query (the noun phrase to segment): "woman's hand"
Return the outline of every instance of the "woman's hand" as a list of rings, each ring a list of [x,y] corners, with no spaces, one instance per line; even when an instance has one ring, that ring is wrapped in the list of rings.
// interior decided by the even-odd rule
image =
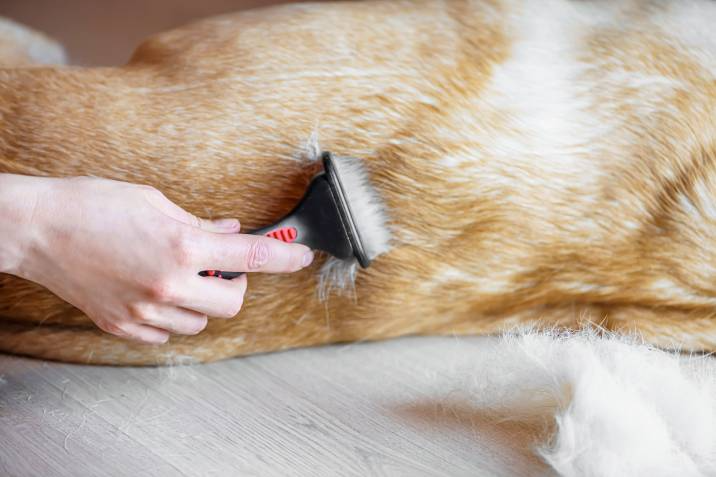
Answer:
[[[231,281],[199,276],[198,271],[212,269],[238,271],[283,272],[297,271],[311,263],[314,254],[306,247],[259,236],[239,234],[239,222],[233,219],[213,221],[199,219],[180,208],[152,187],[94,178],[49,179],[1,174],[0,179],[0,231],[6,243],[0,247],[0,270],[37,282],[86,313],[101,329],[115,335],[151,343],[165,343],[171,333],[190,335],[200,333],[207,324],[207,316],[230,319],[240,311],[247,284],[246,275]]]

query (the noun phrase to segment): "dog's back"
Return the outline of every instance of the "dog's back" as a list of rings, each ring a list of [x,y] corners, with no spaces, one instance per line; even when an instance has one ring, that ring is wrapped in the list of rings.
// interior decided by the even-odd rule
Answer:
[[[212,322],[204,333],[152,348],[120,341],[98,331],[81,313],[36,286],[7,276],[0,281],[0,349],[46,358],[116,364],[153,364],[184,359],[212,360],[248,353],[337,341],[376,339],[411,333],[491,333],[519,324],[578,326],[593,322],[610,329],[638,331],[655,344],[696,349],[716,348],[716,258],[714,254],[716,127],[716,4],[709,2],[456,1],[351,3],[288,6],[207,20],[154,37],[139,47],[129,65],[118,69],[0,69],[0,171],[60,176],[88,174],[152,184],[176,202],[199,216],[239,216],[247,227],[267,223],[292,207],[316,166],[301,160],[300,147],[316,130],[325,149],[366,159],[373,183],[388,204],[395,238],[393,250],[356,278],[354,297],[334,294],[323,304],[315,296],[319,266],[288,276],[251,276],[245,309],[233,322]]]

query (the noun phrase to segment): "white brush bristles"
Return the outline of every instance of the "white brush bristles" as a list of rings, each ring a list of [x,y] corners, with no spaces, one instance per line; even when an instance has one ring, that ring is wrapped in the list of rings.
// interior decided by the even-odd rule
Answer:
[[[372,186],[367,173],[360,159],[334,156],[334,164],[347,199],[352,217],[359,234],[366,254],[371,260],[389,249],[390,245],[390,234],[387,225],[387,218],[384,205]]]
[[[333,156],[334,164],[349,205],[354,222],[360,234],[360,238],[366,254],[371,260],[390,249],[390,234],[385,206],[370,182],[367,172],[360,159],[337,156]],[[318,298],[324,302],[332,291],[347,295],[354,295],[354,284],[360,267],[356,259],[345,260],[329,257],[321,269],[319,277]],[[302,157],[310,162],[320,160],[322,152],[315,130],[308,139],[302,150]]]

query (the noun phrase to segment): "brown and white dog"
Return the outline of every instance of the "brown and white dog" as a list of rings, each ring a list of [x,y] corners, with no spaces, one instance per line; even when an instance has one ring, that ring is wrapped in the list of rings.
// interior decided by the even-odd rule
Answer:
[[[317,129],[324,149],[365,159],[373,183],[386,202],[392,221],[394,248],[357,276],[355,298],[332,294],[324,304],[316,298],[319,264],[290,276],[252,275],[244,309],[235,320],[213,322],[196,337],[174,337],[167,345],[152,347],[120,340],[98,330],[82,313],[34,284],[9,276],[0,277],[0,350],[50,359],[107,364],[160,364],[187,360],[208,361],[259,352],[342,341],[383,339],[407,334],[495,333],[518,324],[576,327],[594,323],[607,329],[637,332],[656,345],[694,350],[716,350],[716,29],[716,3],[707,1],[390,0],[381,2],[291,5],[208,19],[151,38],[139,46],[128,65],[116,68],[12,67],[38,59],[4,37],[0,44],[6,67],[0,70],[0,172],[54,176],[92,175],[154,185],[189,212],[206,217],[237,216],[249,228],[267,223],[287,212],[301,195],[315,167],[300,160],[300,146]]]

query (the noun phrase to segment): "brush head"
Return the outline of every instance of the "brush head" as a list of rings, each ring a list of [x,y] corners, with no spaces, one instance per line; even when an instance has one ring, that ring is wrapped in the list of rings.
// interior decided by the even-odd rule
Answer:
[[[368,176],[360,160],[343,157],[337,158],[325,151],[322,155],[324,171],[315,176],[299,204],[286,216],[272,225],[250,232],[259,235],[266,235],[283,241],[301,243],[315,249],[326,251],[335,257],[344,261],[355,259],[363,268],[368,267],[373,259],[389,249],[390,235],[384,205],[370,184]]]
[[[368,267],[373,259],[389,249],[390,236],[384,204],[370,183],[367,172],[359,159],[344,157],[335,157],[329,152],[323,152],[322,157],[325,173],[335,198],[342,221],[353,250],[353,254],[363,268]]]
[[[390,236],[384,204],[369,182],[368,175],[360,160],[346,157],[336,158],[326,151],[321,156],[325,170],[314,177],[303,197],[293,210],[276,223],[250,232],[256,235],[264,235],[289,243],[294,242],[303,244],[315,249],[326,251],[339,260],[326,262],[329,272],[322,274],[320,296],[325,297],[326,289],[324,285],[326,275],[343,288],[345,284],[353,281],[358,264],[364,268],[368,267],[373,259],[390,248]],[[200,276],[215,276],[226,279],[234,279],[244,272],[208,270],[200,272]]]

